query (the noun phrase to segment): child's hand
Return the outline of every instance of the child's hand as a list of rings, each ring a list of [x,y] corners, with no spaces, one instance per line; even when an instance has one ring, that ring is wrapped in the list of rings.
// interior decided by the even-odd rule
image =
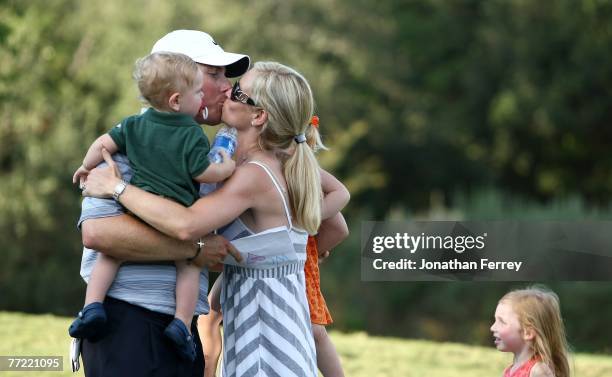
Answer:
[[[318,263],[320,264],[324,262],[330,255],[330,251],[326,251],[319,253],[318,258]]]
[[[220,150],[219,153],[222,157],[222,161],[220,164],[223,168],[224,172],[226,172],[228,178],[231,175],[235,169],[235,162],[229,155],[225,150]]]
[[[77,180],[79,182],[79,186],[82,186],[88,175],[90,171],[91,170],[86,169],[82,164],[75,172],[73,176],[73,184],[77,184]]]

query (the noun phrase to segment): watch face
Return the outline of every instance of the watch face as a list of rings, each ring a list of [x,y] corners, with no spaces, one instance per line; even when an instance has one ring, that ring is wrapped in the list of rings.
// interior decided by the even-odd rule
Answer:
[[[113,194],[113,198],[117,201],[119,197],[124,191],[127,186],[127,184],[126,182],[122,180],[121,182],[116,185]]]

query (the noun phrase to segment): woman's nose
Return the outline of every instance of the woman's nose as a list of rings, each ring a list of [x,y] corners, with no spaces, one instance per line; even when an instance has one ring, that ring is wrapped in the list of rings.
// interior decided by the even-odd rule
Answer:
[[[231,87],[229,87],[229,88],[223,91],[223,92],[228,100],[229,98],[230,100],[231,92]]]

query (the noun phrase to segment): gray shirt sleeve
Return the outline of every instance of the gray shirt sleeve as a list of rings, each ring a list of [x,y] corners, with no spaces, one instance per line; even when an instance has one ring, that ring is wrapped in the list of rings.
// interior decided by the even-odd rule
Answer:
[[[83,199],[81,206],[82,208],[80,217],[77,224],[77,228],[81,228],[83,221],[90,219],[117,216],[125,213],[124,207],[113,199],[103,199],[87,197]],[[113,155],[113,159],[116,163],[122,175],[123,179],[129,182],[132,176],[132,171],[127,156],[117,153]],[[103,162],[96,167],[106,167],[107,163]]]

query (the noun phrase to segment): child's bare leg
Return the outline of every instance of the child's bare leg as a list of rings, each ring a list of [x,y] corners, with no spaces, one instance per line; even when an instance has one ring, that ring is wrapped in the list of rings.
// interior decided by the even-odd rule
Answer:
[[[319,369],[324,377],[344,377],[344,373],[341,364],[339,356],[324,326],[317,324],[312,324],[313,332],[315,343],[317,358],[317,365]]]
[[[121,263],[120,261],[105,255],[100,252],[94,264],[87,287],[84,307],[79,313],[78,317],[71,323],[68,332],[73,338],[92,339],[96,336],[103,330],[107,320],[106,313],[103,304],[106,295],[111,285],[114,280]]]
[[[177,261],[176,264],[177,271],[176,286],[176,306],[175,317],[181,320],[185,325],[191,334],[191,325],[198,299],[199,293],[199,283],[201,269],[195,265],[189,264],[185,261]]]
[[[87,287],[85,301],[85,306],[94,302],[103,302],[106,295],[116,275],[121,264],[121,261],[99,252],[93,267]]]
[[[176,261],[176,268],[177,272],[176,281],[176,304],[175,317],[168,325],[164,331],[165,336],[169,338],[174,344],[176,350],[181,358],[192,362],[196,359],[197,349],[191,333],[191,326],[199,294],[199,290],[200,268],[194,265],[189,264],[185,261]]]
[[[205,365],[204,377],[214,377],[216,373],[218,362],[222,349],[222,340],[220,328],[222,320],[222,313],[220,303],[220,294],[223,275],[221,274],[217,279],[210,290],[208,298],[210,305],[210,311],[208,315],[200,315],[198,321],[198,329],[203,345]]]

